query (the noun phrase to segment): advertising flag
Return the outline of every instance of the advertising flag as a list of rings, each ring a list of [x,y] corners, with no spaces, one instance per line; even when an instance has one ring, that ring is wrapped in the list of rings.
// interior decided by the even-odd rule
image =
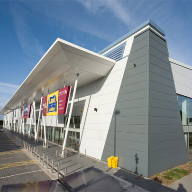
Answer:
[[[68,86],[59,90],[59,98],[58,111],[58,115],[66,114],[67,107],[68,101],[70,90],[70,86]]]
[[[29,118],[30,116],[30,110],[31,104],[29,104],[23,107],[23,118]]]
[[[47,98],[47,114],[46,114],[47,116],[58,115],[58,95],[59,91],[57,91],[53,93],[48,95]]]
[[[46,116],[47,114],[47,96],[43,97],[42,100],[43,112],[43,116]]]

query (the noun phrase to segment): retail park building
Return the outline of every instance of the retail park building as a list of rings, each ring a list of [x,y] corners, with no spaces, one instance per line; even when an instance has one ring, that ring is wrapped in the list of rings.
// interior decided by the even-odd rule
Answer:
[[[9,101],[1,111],[4,116],[4,127],[26,134],[33,134],[35,139],[42,138],[47,144],[47,140],[61,145],[65,142],[67,147],[92,157],[106,162],[108,157],[113,156],[119,157],[119,162],[118,166],[144,176],[149,176],[186,162],[192,159],[192,67],[170,58],[169,55],[164,31],[150,20],[148,20],[98,53],[95,53],[61,39],[57,39],[37,64]],[[62,113],[58,116],[59,101],[60,93],[65,86],[67,90],[66,93],[69,93],[69,102],[64,104],[66,108],[66,114]],[[48,116],[49,109],[52,111]],[[72,86],[70,91],[68,86]],[[70,121],[67,118],[71,116]]]

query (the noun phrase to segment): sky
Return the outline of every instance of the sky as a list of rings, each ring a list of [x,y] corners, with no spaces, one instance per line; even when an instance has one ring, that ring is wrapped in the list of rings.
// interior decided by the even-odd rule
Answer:
[[[6,0],[0,0],[0,64],[1,70],[0,79],[0,110],[6,104],[31,71],[45,53],[57,38],[60,38],[95,52],[98,52],[145,21],[150,19],[165,31],[165,36],[168,46],[169,56],[186,64],[192,66],[192,0],[48,0],[23,0],[25,1],[14,0],[10,1]]]

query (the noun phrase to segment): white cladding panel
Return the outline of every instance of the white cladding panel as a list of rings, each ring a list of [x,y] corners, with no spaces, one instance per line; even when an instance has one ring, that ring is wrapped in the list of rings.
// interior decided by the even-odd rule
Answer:
[[[81,137],[82,140],[80,146],[80,152],[98,159],[101,159],[104,147],[108,132],[117,98],[123,76],[125,69],[128,57],[127,57],[117,62],[107,76],[98,80],[78,88],[76,94],[74,106],[72,116],[81,116],[81,123],[80,127]],[[46,126],[60,127],[64,126],[63,122],[64,118],[64,114],[59,116],[46,116],[45,118],[46,122]],[[97,112],[93,110],[97,107]],[[67,114],[69,111],[70,105],[69,105]],[[27,121],[28,124],[31,121]],[[38,118],[38,115],[35,116]],[[81,109],[83,110],[81,113]]]
[[[82,87],[78,88],[76,98],[85,97],[89,100],[88,105],[83,108],[87,113],[86,117],[81,123],[81,137],[82,139],[80,147],[80,152],[98,159],[101,159],[104,147],[108,132],[115,106],[122,79],[127,61],[127,58],[121,59],[123,60],[118,61],[109,74],[105,77],[101,79],[89,84]],[[97,107],[97,112],[93,110]]]
[[[183,66],[175,64],[175,63],[170,62],[171,64],[173,75],[175,85],[176,89],[176,93],[184,96],[192,98],[192,70]]]

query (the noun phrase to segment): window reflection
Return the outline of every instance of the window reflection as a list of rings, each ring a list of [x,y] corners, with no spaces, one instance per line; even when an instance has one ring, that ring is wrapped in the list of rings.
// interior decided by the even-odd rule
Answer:
[[[189,125],[192,125],[192,99],[189,99]]]
[[[180,95],[178,95],[178,103],[180,111],[181,119],[182,121],[182,125],[188,125],[188,98]]]
[[[71,117],[70,121],[69,128],[78,128],[79,130],[80,126],[80,116],[73,116],[75,117]],[[68,117],[64,117],[65,127],[66,129],[67,125]]]

